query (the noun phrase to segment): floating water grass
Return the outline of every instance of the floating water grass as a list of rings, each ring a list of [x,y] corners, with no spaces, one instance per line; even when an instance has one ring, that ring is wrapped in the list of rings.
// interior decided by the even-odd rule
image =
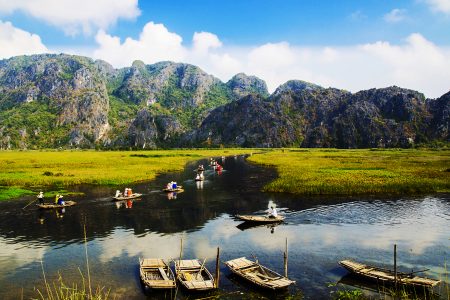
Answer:
[[[308,149],[301,151],[297,149],[282,149],[253,155],[249,160],[262,165],[275,166],[279,174],[279,178],[268,184],[264,187],[264,191],[273,192],[283,192],[306,195],[345,195],[368,194],[410,194],[444,192],[450,192],[450,178],[447,170],[450,165],[450,150],[436,150],[389,150],[383,149],[379,151],[374,149],[366,150]]]

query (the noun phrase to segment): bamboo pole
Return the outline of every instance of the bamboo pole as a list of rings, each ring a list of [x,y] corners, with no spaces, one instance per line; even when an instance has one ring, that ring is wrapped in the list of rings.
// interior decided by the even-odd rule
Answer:
[[[215,276],[215,287],[217,288],[219,287],[220,271],[220,249],[221,248],[217,247],[216,265]]]
[[[177,276],[178,278],[178,272],[179,274],[178,270],[181,262],[183,250],[183,236],[181,236],[181,239],[180,252],[178,264],[178,269],[176,265],[177,264],[175,264]]]
[[[86,225],[86,218],[85,216],[84,225],[84,241],[85,247],[86,263],[88,279],[89,295],[92,300],[92,292],[91,283],[90,272],[88,256],[87,246],[87,242]]]
[[[285,246],[284,259],[284,274],[287,279],[288,277],[288,239],[286,238]]]
[[[35,199],[29,203],[24,207],[21,209],[24,209],[39,199]]]
[[[397,294],[397,246],[398,245],[394,244],[394,276],[395,290]]]

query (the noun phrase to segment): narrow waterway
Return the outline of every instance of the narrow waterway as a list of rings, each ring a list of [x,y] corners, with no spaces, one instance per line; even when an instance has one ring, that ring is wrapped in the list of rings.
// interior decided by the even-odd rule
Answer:
[[[187,165],[183,172],[162,175],[153,181],[130,186],[134,191],[144,193],[142,199],[128,202],[111,202],[116,187],[77,186],[86,196],[66,198],[77,201],[77,205],[63,210],[40,211],[33,205],[22,209],[32,198],[0,203],[0,299],[26,299],[39,297],[37,288],[45,294],[43,272],[44,267],[47,282],[53,282],[61,275],[65,283],[81,282],[80,270],[86,276],[86,263],[84,233],[85,223],[90,273],[93,285],[111,289],[110,298],[131,299],[159,298],[164,299],[205,297],[205,295],[190,296],[181,290],[169,293],[145,294],[139,279],[138,257],[159,257],[169,260],[180,256],[180,242],[183,238],[183,258],[207,258],[206,267],[214,273],[216,249],[220,247],[222,261],[244,256],[251,258],[254,254],[262,264],[283,274],[283,254],[286,237],[289,244],[289,277],[297,283],[284,293],[271,294],[254,288],[232,276],[222,263],[219,293],[223,299],[237,299],[257,297],[280,298],[290,295],[311,299],[329,298],[336,287],[329,287],[330,283],[340,283],[362,286],[361,282],[356,281],[336,262],[349,257],[364,262],[387,266],[393,264],[393,245],[397,243],[399,268],[407,271],[429,269],[424,275],[445,280],[448,285],[450,249],[450,194],[415,197],[386,198],[306,198],[288,195],[260,193],[261,187],[275,176],[275,171],[248,164],[243,156],[226,158],[223,163],[225,169],[220,175],[207,166],[205,182],[199,183],[194,181],[196,167],[199,163],[208,164],[205,160]],[[286,222],[277,226],[244,227],[232,217],[236,214],[262,214],[272,203],[286,218]],[[161,192],[161,188],[172,179],[184,186],[185,191],[176,195]],[[449,296],[444,284],[436,290],[444,300]],[[361,286],[372,290],[377,287]]]

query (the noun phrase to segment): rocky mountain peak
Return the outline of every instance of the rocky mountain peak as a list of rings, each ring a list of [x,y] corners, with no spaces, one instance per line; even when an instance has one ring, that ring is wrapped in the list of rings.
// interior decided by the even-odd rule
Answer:
[[[243,73],[238,73],[231,78],[226,84],[232,91],[234,95],[237,99],[241,98],[250,94],[258,94],[264,97],[268,97],[269,95],[267,87],[265,81],[255,76],[248,76]]]
[[[315,84],[300,80],[290,80],[285,83],[281,85],[277,88],[273,94],[273,96],[277,96],[283,93],[283,92],[290,91],[295,92],[293,93],[304,91],[309,91],[323,89],[321,86]]]

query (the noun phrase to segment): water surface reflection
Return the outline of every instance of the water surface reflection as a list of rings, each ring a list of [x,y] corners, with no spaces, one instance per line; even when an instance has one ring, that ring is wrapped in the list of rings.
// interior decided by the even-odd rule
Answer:
[[[146,297],[140,288],[137,265],[138,257],[160,257],[170,260],[179,256],[181,238],[184,245],[183,256],[189,258],[208,258],[206,266],[213,271],[216,247],[220,245],[222,261],[242,256],[256,255],[261,262],[282,273],[284,242],[287,237],[289,242],[289,275],[297,284],[288,291],[294,293],[300,292],[310,299],[329,297],[328,282],[338,282],[347,272],[336,264],[340,259],[353,258],[369,263],[392,264],[392,244],[398,244],[400,265],[404,269],[430,268],[426,275],[438,278],[445,273],[444,264],[449,259],[450,196],[445,195],[410,198],[386,199],[373,198],[361,199],[302,198],[285,195],[265,194],[258,192],[264,183],[274,178],[276,172],[247,164],[241,156],[223,161],[224,170],[220,175],[209,167],[205,171],[206,181],[194,182],[196,166],[201,163],[207,166],[207,160],[187,165],[184,172],[162,175],[154,181],[131,186],[133,190],[144,194],[142,198],[131,201],[112,202],[110,198],[118,187],[100,187],[82,186],[76,187],[87,195],[75,199],[79,204],[61,211],[39,211],[33,207],[21,209],[30,199],[0,203],[0,299],[18,299],[24,287],[24,297],[36,296],[32,287],[42,286],[41,260],[49,280],[56,279],[59,270],[67,281],[80,279],[78,268],[85,267],[83,223],[86,223],[90,267],[95,283],[112,288],[112,294],[118,298],[141,299]],[[263,213],[270,203],[274,203],[286,217],[286,222],[277,226],[242,226],[240,221],[233,219],[234,214]],[[240,292],[250,293],[254,289],[229,277],[229,272],[222,266],[221,291],[228,298],[241,298]],[[185,189],[184,193],[163,193],[160,188],[172,180],[182,184]],[[187,295],[180,293],[176,296],[181,299]],[[260,296],[265,293],[255,291]]]

